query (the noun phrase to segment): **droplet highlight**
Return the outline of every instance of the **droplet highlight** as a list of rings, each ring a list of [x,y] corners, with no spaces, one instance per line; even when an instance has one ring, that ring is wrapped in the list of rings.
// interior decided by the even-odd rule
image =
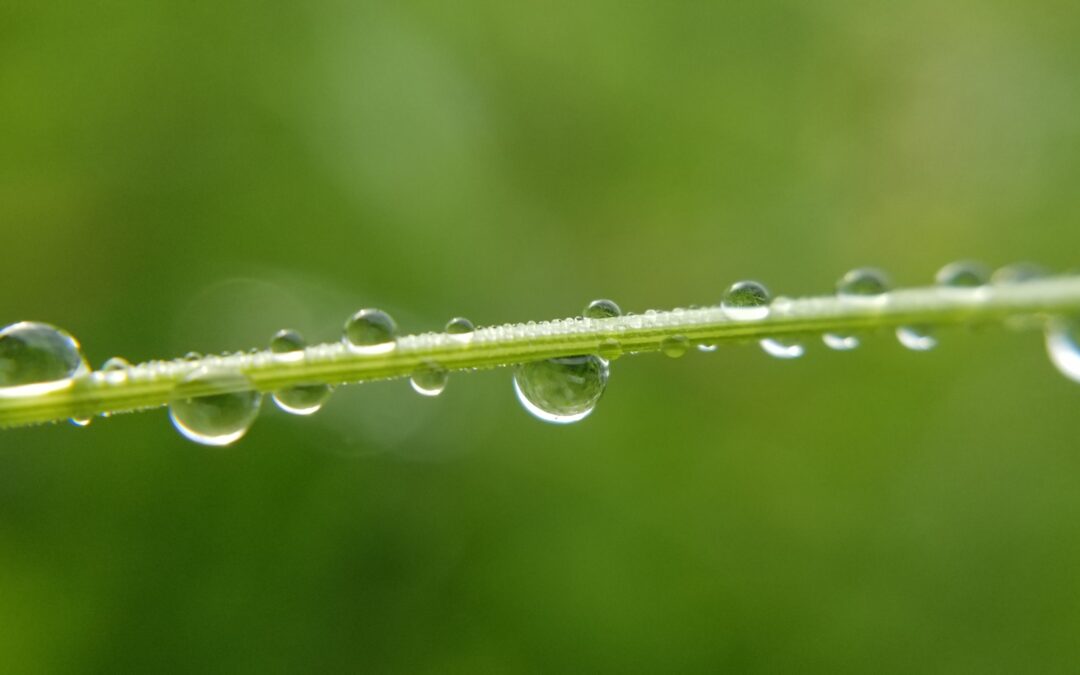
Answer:
[[[1053,365],[1066,377],[1076,382],[1080,382],[1080,319],[1055,318],[1048,323],[1045,336],[1048,354]]]
[[[851,335],[843,335],[829,333],[822,335],[822,340],[826,347],[835,351],[850,351],[859,347],[861,343],[858,337]]]
[[[606,388],[609,376],[608,362],[598,356],[584,355],[558,358],[520,364],[515,368],[513,380],[514,389],[521,404],[533,416],[543,421],[558,424],[568,424],[582,420],[592,413]]]
[[[252,426],[258,414],[261,397],[244,375],[234,372],[216,372],[201,368],[194,371],[175,387],[169,405],[169,415],[176,429],[185,437],[197,443],[210,446],[227,446],[241,439]]]
[[[20,322],[6,327],[0,331],[0,394],[9,395],[46,393],[70,386],[72,378],[85,374],[88,369],[77,341],[69,333],[50,325],[37,322]]]
[[[763,320],[769,315],[770,309],[769,304],[771,295],[765,286],[755,281],[739,281],[732,285],[725,293],[721,303],[721,308],[724,314],[732,320],[747,321]]]
[[[429,361],[424,363],[410,376],[410,384],[416,393],[429,397],[439,396],[446,388],[449,376],[448,371],[437,363]]]
[[[900,344],[906,348],[913,351],[929,351],[938,345],[937,340],[928,328],[912,326],[902,326],[896,329],[896,336]]]
[[[272,393],[272,399],[276,406],[286,413],[303,416],[311,415],[319,411],[330,397],[332,389],[329,385],[315,383],[296,385]],[[280,330],[272,337],[270,343],[270,351],[278,357],[285,357],[289,360],[302,360],[307,343],[299,332],[292,330]]]
[[[345,339],[350,349],[359,353],[374,354],[386,353],[393,350],[396,346],[397,326],[392,317],[387,313],[377,309],[363,309],[354,314],[345,324]]]
[[[775,358],[787,360],[799,358],[805,354],[805,348],[801,343],[785,339],[775,338],[766,338],[759,342],[761,348],[769,355]]]
[[[607,299],[598,299],[590,302],[583,311],[583,317],[591,319],[602,319],[618,317],[622,315],[622,311],[618,304],[611,300]]]

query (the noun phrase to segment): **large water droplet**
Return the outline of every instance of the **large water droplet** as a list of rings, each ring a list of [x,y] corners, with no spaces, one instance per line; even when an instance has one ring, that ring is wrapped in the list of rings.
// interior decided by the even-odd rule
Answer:
[[[725,293],[721,304],[721,308],[726,316],[733,320],[750,321],[765,319],[769,314],[769,309],[770,294],[764,285],[754,281],[739,281],[732,285]]]
[[[936,283],[940,286],[951,288],[971,289],[985,286],[990,281],[990,270],[982,264],[974,261],[957,261],[940,268],[935,277]]]
[[[607,299],[598,299],[592,301],[583,311],[583,317],[591,319],[601,319],[619,317],[622,313],[621,308],[614,301]]]
[[[661,351],[667,356],[673,358],[679,358],[686,354],[689,348],[689,341],[685,336],[679,335],[665,337],[661,343]]]
[[[454,317],[448,321],[444,329],[447,334],[449,334],[454,341],[463,343],[471,341],[474,335],[475,329],[473,322],[466,318],[462,317]]]
[[[595,355],[563,357],[517,365],[514,374],[514,388],[520,402],[529,413],[541,420],[553,423],[564,424],[580,421],[592,413],[605,390],[609,375],[609,367],[605,360]]]
[[[1055,318],[1048,323],[1046,331],[1046,343],[1049,356],[1052,362],[1062,374],[1073,381],[1080,382],[1080,319]]]
[[[424,396],[432,397],[437,396],[445,390],[449,375],[447,370],[435,362],[429,361],[422,364],[410,377],[410,384],[416,392]]]
[[[759,343],[762,349],[771,356],[781,359],[794,359],[803,356],[805,352],[805,347],[800,343],[786,339],[774,338],[761,339]]]
[[[178,431],[188,439],[201,444],[213,446],[226,446],[240,439],[250,429],[258,414],[261,395],[251,387],[251,383],[244,375],[234,372],[215,372],[201,367],[190,374],[174,388],[169,405],[170,418]]]
[[[277,407],[287,413],[306,416],[319,412],[330,396],[333,390],[329,385],[314,383],[294,386],[274,392],[272,398]],[[306,340],[295,330],[281,330],[274,335],[270,342],[270,351],[279,357],[285,357],[291,360],[303,360]]]
[[[371,354],[385,353],[393,350],[396,345],[397,326],[390,315],[378,309],[363,309],[352,316],[345,325],[345,336],[347,343],[352,350],[357,352]]]
[[[928,351],[937,346],[937,339],[933,335],[928,328],[913,326],[900,326],[896,331],[897,338],[901,345],[913,351]]]
[[[0,394],[38,394],[61,389],[70,385],[71,379],[88,371],[78,343],[70,334],[51,325],[34,322],[20,322],[0,330]]]
[[[849,300],[882,302],[890,288],[890,283],[886,274],[878,268],[857,268],[848,272],[838,281],[836,289],[839,297]]]

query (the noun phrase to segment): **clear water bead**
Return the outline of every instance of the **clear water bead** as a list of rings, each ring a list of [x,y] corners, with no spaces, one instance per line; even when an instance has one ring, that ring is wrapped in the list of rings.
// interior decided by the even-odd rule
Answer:
[[[601,319],[618,317],[622,315],[621,307],[613,301],[606,299],[598,299],[592,301],[583,311],[583,317],[591,319]]]
[[[515,368],[513,382],[516,395],[525,409],[535,417],[543,421],[559,424],[566,424],[580,421],[592,413],[605,390],[609,376],[608,363],[600,357],[589,355],[558,358],[521,364]]]
[[[290,414],[306,416],[319,412],[330,396],[333,390],[329,385],[314,383],[293,386],[273,393],[272,400],[279,409]],[[280,330],[270,340],[270,349],[276,356],[293,357],[298,361],[303,358],[306,341],[296,330]]]
[[[942,267],[936,274],[935,281],[940,286],[951,288],[968,289],[977,288],[987,285],[990,280],[990,270],[982,264],[974,261],[957,261]]]
[[[199,368],[191,373],[174,388],[169,405],[170,418],[178,431],[188,439],[200,444],[212,446],[228,446],[243,437],[257,418],[262,396],[252,387],[249,379],[238,372],[217,372],[204,368]]]
[[[372,354],[385,353],[393,350],[396,345],[397,328],[396,324],[390,315],[378,309],[363,309],[354,314],[345,324],[345,338],[350,348],[356,352]]]
[[[739,281],[732,285],[725,293],[721,303],[721,308],[725,315],[732,320],[751,321],[765,319],[769,314],[770,293],[764,285],[754,281]]]
[[[0,392],[6,390],[10,393],[43,393],[63,388],[69,385],[72,378],[86,373],[88,369],[77,341],[68,333],[51,325],[35,322],[20,322],[6,327],[0,331]]]
[[[615,360],[622,356],[623,352],[622,346],[620,342],[613,338],[606,338],[598,345],[598,351],[601,358],[610,361]]]
[[[457,342],[467,342],[472,339],[475,331],[475,327],[472,321],[463,317],[454,317],[447,322],[444,331],[451,336],[451,338]]]
[[[1020,262],[1004,266],[996,270],[991,277],[992,284],[1001,284],[1022,283],[1047,277],[1049,273],[1047,269],[1040,265],[1028,262]]]
[[[896,331],[897,338],[901,345],[913,351],[928,351],[937,346],[937,340],[927,328],[912,326],[900,326]]]
[[[781,359],[793,359],[801,357],[805,354],[805,347],[800,343],[786,339],[772,338],[761,339],[759,343],[762,349],[770,356]]]
[[[886,274],[878,268],[857,268],[848,272],[838,281],[836,288],[837,295],[843,299],[880,302],[884,299],[891,285]]]
[[[448,382],[449,375],[448,371],[436,362],[428,361],[421,365],[410,377],[410,385],[419,394],[430,397],[438,396],[444,391]]]
[[[1052,363],[1065,377],[1080,383],[1080,319],[1055,318],[1048,323],[1045,336],[1048,354]]]
[[[679,335],[665,337],[661,343],[661,351],[667,356],[671,358],[679,358],[686,354],[689,348],[689,341],[685,336]]]

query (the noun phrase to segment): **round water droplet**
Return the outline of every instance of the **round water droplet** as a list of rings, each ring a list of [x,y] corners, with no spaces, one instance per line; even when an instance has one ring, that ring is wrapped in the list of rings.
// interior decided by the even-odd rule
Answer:
[[[184,360],[192,362],[200,360],[203,356],[200,352],[191,351],[184,355]]]
[[[1055,318],[1048,323],[1045,336],[1048,354],[1052,363],[1065,377],[1080,383],[1080,319]]]
[[[258,414],[261,395],[251,387],[250,381],[243,374],[232,372],[214,372],[203,367],[192,372],[174,388],[169,405],[170,418],[178,431],[188,439],[201,444],[213,446],[226,446],[238,440],[250,429]]]
[[[982,287],[989,283],[990,275],[989,269],[980,263],[972,261],[956,261],[941,268],[936,275],[935,280],[938,285],[945,287],[966,289]]]
[[[104,372],[114,372],[126,370],[132,366],[125,358],[116,356],[118,357],[112,357],[105,361],[101,367],[100,370]]]
[[[689,341],[685,336],[679,335],[665,337],[661,343],[661,351],[667,356],[673,358],[679,358],[686,354],[689,348]]]
[[[860,346],[860,342],[859,338],[852,335],[843,335],[827,333],[822,336],[823,342],[828,348],[837,351],[848,351],[856,349]]]
[[[606,338],[598,346],[599,355],[604,359],[610,361],[618,359],[623,353],[622,347],[620,342],[613,338]]]
[[[990,281],[994,284],[1001,284],[1022,283],[1047,277],[1049,276],[1048,270],[1042,266],[1028,262],[1020,262],[1011,264],[1000,268],[993,273]]]
[[[306,416],[319,412],[330,396],[333,389],[328,385],[316,383],[298,385],[274,392],[271,398],[279,409],[290,414]],[[278,356],[295,357],[296,360],[303,360],[306,342],[300,333],[293,330],[280,330],[270,340],[270,351]]]
[[[472,321],[463,317],[454,317],[447,322],[444,331],[448,334],[457,342],[467,342],[472,339],[475,331],[475,327]]]
[[[896,329],[896,337],[902,346],[914,351],[928,351],[937,346],[937,340],[927,328],[912,326],[902,326]]]
[[[416,392],[424,396],[432,397],[437,396],[445,390],[449,376],[448,371],[437,363],[429,361],[423,364],[410,378],[410,384]]]
[[[591,319],[599,319],[612,318],[621,316],[622,312],[619,306],[614,301],[606,299],[598,299],[592,301],[583,311],[583,317]]]
[[[839,280],[836,288],[838,296],[844,299],[881,302],[890,288],[890,283],[886,274],[877,268],[859,268],[850,271]]]
[[[33,322],[20,322],[0,330],[0,390],[8,390],[4,393],[36,394],[61,389],[70,385],[72,378],[84,374],[88,370],[77,341],[68,333],[48,324]]]
[[[531,414],[541,420],[553,423],[564,424],[580,421],[592,413],[605,390],[609,375],[609,368],[606,361],[596,356],[587,355],[557,358],[518,365],[515,369],[513,381],[516,394],[523,407]]]
[[[794,359],[803,356],[805,352],[804,346],[800,343],[786,339],[772,338],[761,339],[759,343],[762,349],[771,356],[781,359]]]
[[[74,417],[69,420],[74,426],[80,427],[86,427],[90,425],[92,421],[92,417]]]
[[[345,325],[345,338],[350,348],[357,352],[372,354],[385,353],[393,350],[396,345],[397,326],[390,315],[378,309],[363,309],[352,316]]]
[[[739,281],[732,285],[726,292],[722,300],[721,307],[725,315],[730,319],[744,321],[752,321],[765,319],[769,314],[770,293],[763,284],[753,281]]]

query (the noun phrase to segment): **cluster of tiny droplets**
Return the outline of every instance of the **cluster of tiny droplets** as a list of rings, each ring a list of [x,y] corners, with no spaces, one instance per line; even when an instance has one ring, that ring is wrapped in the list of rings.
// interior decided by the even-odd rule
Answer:
[[[191,353],[183,358],[132,365],[121,357],[112,357],[94,372],[88,368],[77,341],[67,332],[44,323],[20,322],[0,330],[0,397],[31,396],[69,388],[77,378],[89,378],[104,388],[171,380],[177,382],[169,403],[170,418],[183,436],[206,445],[229,445],[245,435],[257,417],[262,397],[242,371],[292,363],[333,361],[347,354],[384,354],[399,348],[423,353],[447,348],[596,334],[597,329],[607,327],[614,335],[653,329],[664,335],[670,328],[709,324],[721,318],[744,323],[788,316],[796,304],[788,297],[773,297],[763,284],[753,281],[739,281],[727,289],[718,306],[626,315],[613,300],[593,300],[579,317],[477,328],[467,319],[455,316],[442,331],[400,337],[392,316],[378,309],[362,309],[347,320],[341,342],[309,346],[297,331],[280,331],[271,338],[269,350],[207,356]],[[590,416],[604,392],[610,375],[610,362],[624,353],[620,338],[606,337],[600,342],[596,353],[527,362],[514,367],[513,386],[520,403],[530,414],[548,423],[567,424]],[[991,285],[1023,283],[1048,276],[1044,269],[1026,263],[991,271],[980,263],[961,261],[943,267],[934,278],[942,293],[979,293]],[[1053,317],[1045,326],[1046,343],[1051,362],[1067,377],[1080,383],[1080,317]],[[849,271],[837,282],[836,298],[846,303],[874,306],[889,302],[891,285],[886,274],[872,267]],[[271,394],[281,411],[307,416],[323,408],[333,389],[323,382],[294,384]],[[414,390],[425,396],[438,396],[446,387],[449,371],[435,360],[423,360],[409,379]],[[907,348],[921,352],[934,347],[938,341],[928,326],[899,326],[895,337]],[[761,347],[774,358],[793,359],[806,353],[802,342],[779,335],[760,340]],[[846,352],[860,346],[863,336],[855,333],[826,333],[821,337],[829,349]],[[686,354],[692,342],[682,334],[663,336],[659,351],[675,359]],[[90,423],[90,415],[76,415],[71,421],[81,427]],[[700,351],[715,351],[716,344],[698,344]],[[805,307],[824,300],[803,300]]]

